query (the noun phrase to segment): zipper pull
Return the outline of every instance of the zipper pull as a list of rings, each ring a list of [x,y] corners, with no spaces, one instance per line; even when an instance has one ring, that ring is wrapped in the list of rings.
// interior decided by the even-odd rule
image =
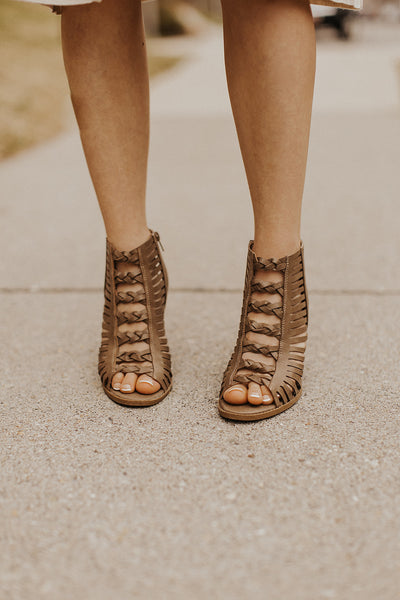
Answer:
[[[153,238],[159,243],[162,250],[165,251],[165,250],[162,243],[160,239],[159,233],[157,232],[153,232]]]

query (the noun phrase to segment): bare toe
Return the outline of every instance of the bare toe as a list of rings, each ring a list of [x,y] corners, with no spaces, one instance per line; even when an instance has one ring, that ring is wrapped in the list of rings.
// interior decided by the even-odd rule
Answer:
[[[267,386],[262,385],[261,387],[261,391],[263,396],[262,404],[270,404],[274,402],[273,397],[270,391]]]
[[[140,375],[137,380],[136,385],[136,391],[142,394],[151,394],[157,392],[161,387],[158,382],[147,375]]]
[[[263,400],[263,396],[260,385],[257,384],[253,382],[250,382],[248,386],[248,398],[247,398],[249,403],[254,405],[258,405],[262,404]]]
[[[125,375],[125,376],[122,383],[121,384],[120,391],[124,393],[131,393],[135,391],[135,385],[137,381],[138,376],[134,373],[129,373]]]
[[[247,403],[247,390],[246,386],[241,384],[236,385],[232,386],[225,391],[223,395],[224,400],[229,403],[239,405]]]
[[[120,372],[114,375],[112,379],[112,388],[117,391],[119,391],[121,387],[121,384],[124,378],[124,374]]]

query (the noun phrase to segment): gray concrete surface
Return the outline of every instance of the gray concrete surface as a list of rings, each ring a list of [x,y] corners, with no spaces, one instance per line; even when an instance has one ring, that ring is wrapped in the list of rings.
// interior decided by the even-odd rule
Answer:
[[[398,458],[400,317],[398,166],[400,122],[399,99],[392,83],[400,47],[393,36],[362,26],[348,46],[325,39],[320,45],[314,115],[303,217],[311,308],[311,320],[303,398],[294,408],[270,420],[253,424],[230,423],[220,419],[215,408],[220,379],[235,338],[240,309],[245,250],[252,227],[245,180],[224,86],[220,30],[190,43],[188,61],[153,82],[153,116],[149,179],[150,221],[164,240],[172,287],[167,312],[167,330],[173,355],[175,388],[159,406],[133,410],[115,405],[103,393],[95,370],[101,317],[104,243],[102,226],[75,132],[0,165],[2,235],[0,285],[2,352],[1,356],[0,599],[76,600],[140,599],[316,599],[397,600],[400,587],[399,482]],[[374,97],[363,98],[370,84]]]

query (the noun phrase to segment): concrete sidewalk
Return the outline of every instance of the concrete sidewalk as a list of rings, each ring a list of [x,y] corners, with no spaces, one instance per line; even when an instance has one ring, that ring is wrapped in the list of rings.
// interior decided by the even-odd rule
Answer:
[[[153,82],[149,193],[150,225],[160,231],[172,283],[167,313],[167,330],[173,356],[175,391],[158,406],[136,411],[113,404],[103,393],[95,370],[100,336],[104,258],[103,229],[76,131],[0,165],[2,233],[0,241],[1,334],[6,351],[1,355],[1,525],[0,598],[50,600],[206,599],[396,600],[400,584],[398,429],[400,376],[398,364],[400,349],[399,189],[400,115],[395,63],[400,57],[399,36],[363,24],[349,45],[326,40],[319,48],[318,71],[303,221],[311,315],[303,398],[292,409],[268,421],[245,424],[225,422],[217,414],[216,403],[221,377],[237,334],[247,244],[252,232],[249,198],[224,79],[221,29],[215,28],[191,44],[188,59]]]

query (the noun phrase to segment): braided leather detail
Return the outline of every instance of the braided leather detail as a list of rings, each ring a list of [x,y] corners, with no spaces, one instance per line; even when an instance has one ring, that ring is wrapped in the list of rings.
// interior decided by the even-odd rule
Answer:
[[[265,282],[257,281],[258,282],[253,282],[251,285],[251,291],[254,292],[260,292],[264,293],[267,292],[272,294],[275,293],[280,293],[282,296],[283,294],[282,284],[278,282],[276,283]]]
[[[278,259],[270,258],[272,259],[264,259],[260,257],[256,257],[253,252],[254,258],[254,270],[268,270],[281,271],[285,271],[286,267],[286,257]]]
[[[138,264],[138,250],[136,249],[129,251],[130,252],[124,251],[120,251],[114,248],[112,248],[112,255],[113,259],[115,262],[126,263]]]
[[[275,369],[271,367],[264,364],[266,363],[254,361],[248,358],[244,359],[240,362],[240,368],[250,369],[256,373],[266,374],[273,373]],[[252,377],[248,375],[244,375],[244,377]],[[248,380],[251,381],[251,379]]]
[[[253,342],[251,343],[244,343],[242,347],[242,351],[244,352],[259,353],[266,357],[270,356],[276,360],[278,358],[278,354],[279,344],[277,343],[274,351],[274,347],[264,345]]]
[[[117,371],[125,374],[130,373],[134,373],[138,375],[145,374],[149,374],[149,370],[148,366],[142,363],[123,363],[119,365],[118,366]]]
[[[115,276],[114,281],[115,279],[115,284],[133,284],[138,283],[143,284],[143,277],[141,272],[137,273],[136,275],[130,272],[126,272],[128,273],[117,273]]]
[[[266,367],[264,364],[263,369],[263,374],[254,372],[255,373],[247,374],[246,375],[238,373],[235,378],[235,382],[237,382],[246,385],[251,382],[258,383],[256,384],[269,386],[273,373],[275,369],[274,367]]]
[[[124,332],[118,332],[117,337],[119,347],[123,344],[131,344],[135,343],[139,341],[144,341],[149,339],[149,335],[147,330],[140,332],[132,332],[128,331]]]
[[[135,292],[129,291],[125,292],[117,291],[116,294],[116,298],[117,302],[122,303],[136,303],[145,300],[145,293],[143,292]]]
[[[304,362],[305,348],[300,345],[307,341],[308,303],[304,272],[303,243],[297,253],[278,259],[264,259],[256,256],[252,250],[253,242],[249,242],[245,285],[243,294],[242,313],[238,336],[235,348],[224,375],[220,395],[221,399],[226,389],[237,383],[248,385],[251,381],[269,387],[275,403],[270,405],[272,410],[293,400],[300,394]],[[255,274],[258,270],[282,272],[283,278],[282,283],[254,282]],[[252,296],[253,292],[278,293],[282,299],[282,303],[272,303],[265,299],[256,301]],[[256,321],[250,317],[251,313],[274,315],[279,318],[280,323],[268,324]],[[273,337],[275,341],[260,343],[248,340],[246,335],[249,331]],[[267,357],[275,364],[267,364],[250,357],[243,358],[244,352]],[[245,368],[248,372],[242,373]]]
[[[152,361],[151,353],[147,350],[142,352],[131,350],[132,351],[120,352],[116,359],[116,364],[119,365],[124,363],[135,362],[143,362]]]
[[[144,321],[147,319],[147,311],[140,312],[136,311],[130,312],[117,312],[117,321],[118,325],[125,324],[131,324]]]
[[[280,324],[264,324],[254,320],[252,320],[248,317],[246,321],[245,333],[252,331],[256,333],[259,333],[280,339],[279,338],[281,334],[281,329]]]
[[[283,312],[283,308],[281,303],[277,304],[274,304],[267,301],[250,301],[248,307],[248,312],[263,313],[267,315],[274,315],[281,319]]]
[[[165,266],[160,253],[158,233],[152,232],[151,238],[137,248],[128,252],[117,251],[107,239],[106,268],[104,291],[105,303],[104,308],[102,341],[99,353],[99,372],[103,385],[110,388],[113,375],[117,372],[127,373],[148,374],[160,384],[162,390],[166,391],[170,385],[172,376],[169,350],[165,336],[164,323],[164,311],[167,294],[168,282]],[[120,331],[120,324],[145,323],[146,327],[141,331]],[[148,347],[141,351],[131,349],[121,352],[120,347],[124,344],[133,344],[137,342],[146,342]],[[121,284],[141,284],[138,290],[123,291],[116,288]],[[117,273],[117,264],[127,264],[134,267],[131,272]],[[126,310],[130,304],[141,304],[143,308],[132,310]],[[122,311],[120,304],[127,308]]]

